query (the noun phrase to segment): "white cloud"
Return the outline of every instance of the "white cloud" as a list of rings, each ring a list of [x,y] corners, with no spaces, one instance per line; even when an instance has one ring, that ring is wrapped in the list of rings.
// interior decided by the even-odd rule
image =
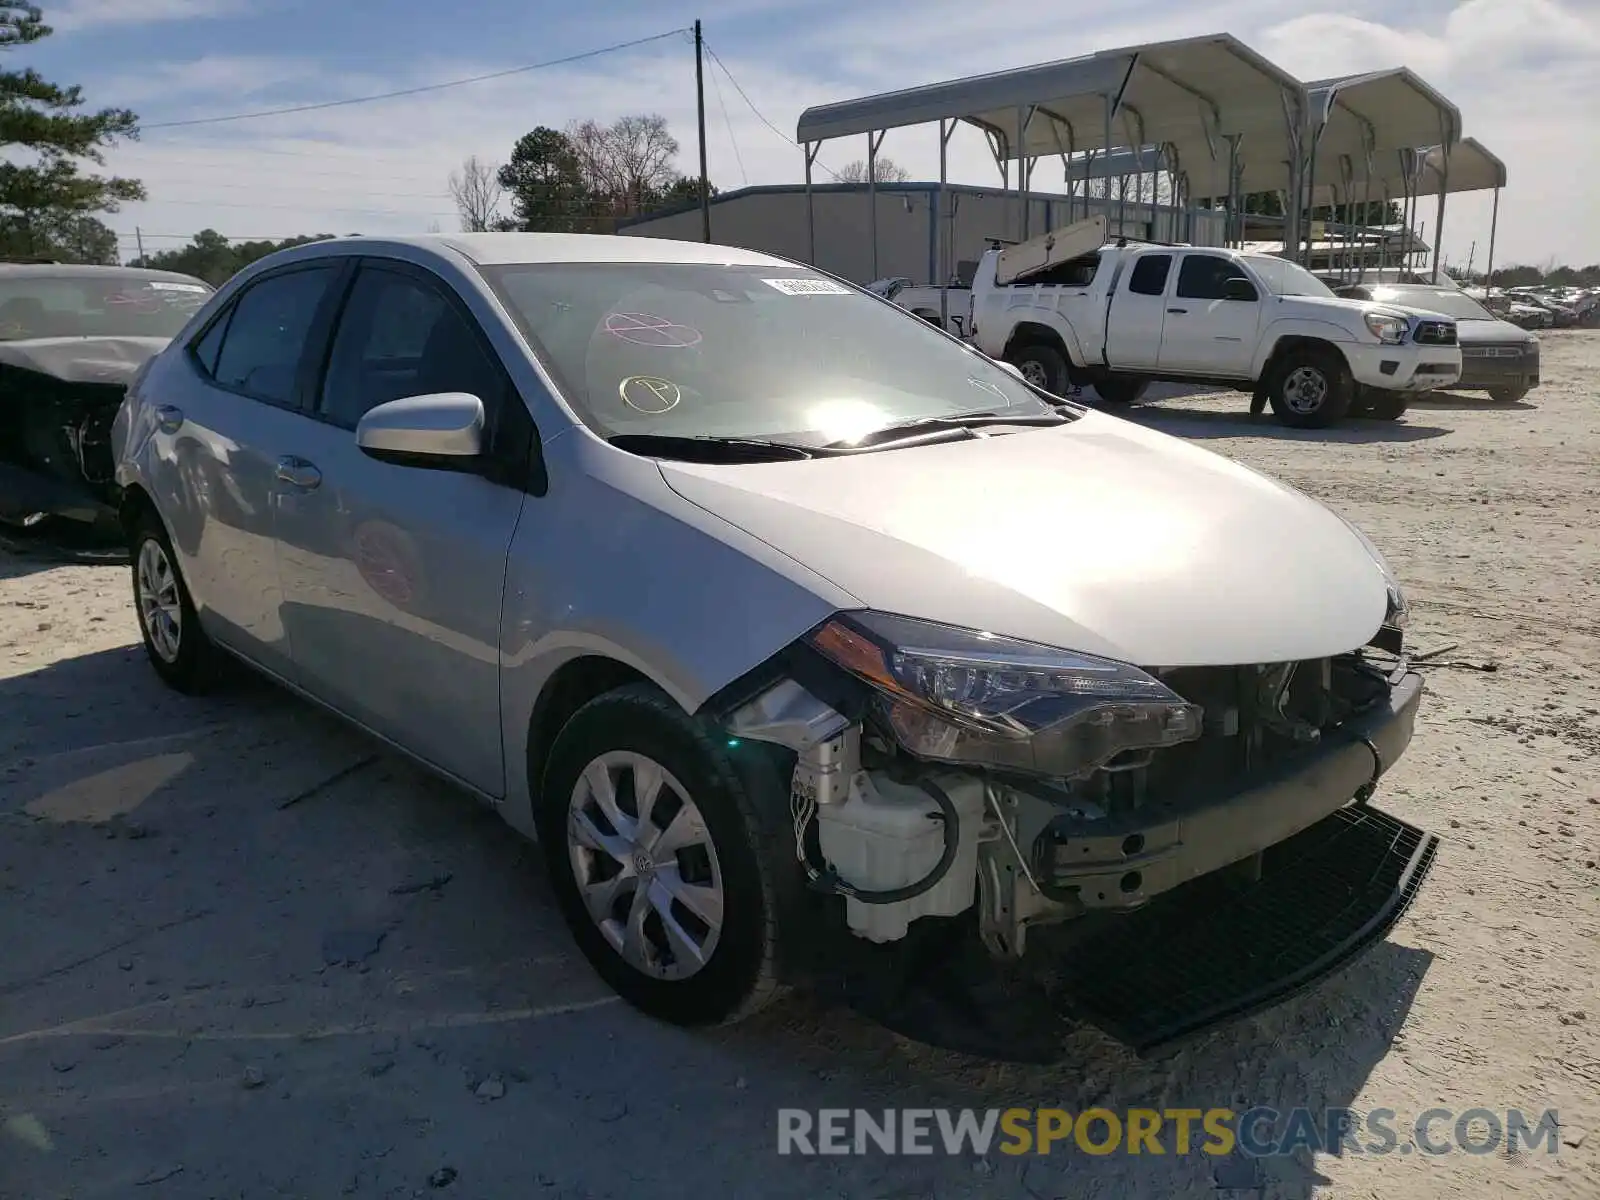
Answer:
[[[1502,203],[1499,261],[1600,261],[1600,230],[1591,217],[1600,168],[1586,129],[1600,67],[1600,23],[1570,0],[1425,0],[1401,24],[1379,0],[1359,0],[1309,14],[1287,0],[1248,0],[1228,6],[1174,6],[1135,0],[1096,19],[1023,0],[992,0],[986,5],[930,0],[909,20],[904,10],[864,5],[841,19],[819,19],[794,36],[722,45],[715,10],[707,15],[707,37],[756,106],[788,139],[801,109],[811,104],[1130,43],[1228,29],[1300,78],[1408,64],[1462,107],[1466,130],[1507,161],[1512,181]],[[517,137],[533,125],[651,110],[663,114],[684,146],[680,162],[687,169],[695,158],[692,60],[684,43],[675,40],[562,68],[404,99],[232,124],[160,131],[114,153],[113,168],[144,179],[154,199],[113,219],[117,229],[185,235],[208,225],[232,236],[283,235],[309,231],[396,233],[454,226],[445,177],[469,154],[502,160]],[[420,62],[390,77],[361,79],[324,72],[316,62],[217,55],[192,64],[151,64],[137,106],[161,103],[161,116],[206,115],[363,94],[493,71],[504,62]],[[713,67],[707,85],[708,153],[712,178],[720,187],[800,181],[801,152],[764,125]],[[1452,261],[1463,261],[1473,240],[1482,264],[1488,237],[1488,198],[1456,197],[1450,203],[1444,250]],[[937,175],[937,134],[930,128],[891,131],[884,150],[923,179]],[[999,178],[977,131],[963,129],[951,143],[951,179],[993,185]],[[128,76],[89,84],[97,103],[132,103],[142,84]],[[837,167],[864,154],[863,143],[825,146],[821,162]],[[1041,163],[1035,186],[1052,187],[1051,167]],[[149,80],[169,80],[183,92],[163,91]],[[146,0],[168,5],[201,0]]]
[[[1600,229],[1594,222],[1595,195],[1600,186],[1600,157],[1594,153],[1590,129],[1595,108],[1595,81],[1600,70],[1600,15],[1557,0],[1471,0],[1455,5],[1445,20],[1419,28],[1384,24],[1333,13],[1306,14],[1265,30],[1256,42],[1261,51],[1304,79],[1406,64],[1449,97],[1462,111],[1464,128],[1507,164],[1509,184],[1502,198],[1497,263],[1563,261],[1582,265],[1600,261]],[[1451,261],[1463,261],[1476,241],[1476,261],[1481,267],[1487,256],[1492,199],[1487,195],[1453,196],[1447,204],[1444,249]],[[1425,201],[1423,213],[1432,225],[1432,203]]]
[[[246,10],[248,0],[69,0],[51,7],[46,15],[48,24],[59,32],[64,32],[115,25],[141,24],[232,15]]]

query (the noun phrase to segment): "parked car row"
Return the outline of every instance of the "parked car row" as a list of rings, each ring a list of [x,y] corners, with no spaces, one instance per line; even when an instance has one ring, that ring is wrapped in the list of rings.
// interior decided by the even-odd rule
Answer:
[[[270,255],[220,288],[132,381],[111,433],[136,611],[150,665],[177,690],[204,689],[225,660],[248,663],[452,780],[541,844],[563,917],[597,972],[640,1010],[686,1025],[737,1019],[793,984],[821,984],[905,1033],[1003,1057],[1040,1008],[1091,1022],[1143,1050],[1294,993],[1385,935],[1428,873],[1438,840],[1367,803],[1410,740],[1423,686],[1405,662],[1406,603],[1393,573],[1368,538],[1328,509],[1215,453],[1061,399],[1040,375],[1060,358],[1005,365],[859,290],[797,263],[743,250],[653,239],[490,234],[323,241]],[[1022,309],[1066,315],[1074,366],[1114,392],[1150,372],[1256,377],[1291,415],[1312,416],[1311,391],[1345,388],[1347,374],[1300,324],[1321,311],[1368,372],[1406,384],[1458,359],[1448,323],[1314,292],[1289,266],[1172,249],[1110,248],[1070,268],[1086,278]],[[977,309],[984,347],[1009,311],[990,262]],[[1163,327],[1180,314],[1246,347],[1197,366],[1206,339]],[[1112,305],[1109,325],[1076,315],[1072,292]],[[1185,357],[1183,369],[1137,359],[1141,339]]]

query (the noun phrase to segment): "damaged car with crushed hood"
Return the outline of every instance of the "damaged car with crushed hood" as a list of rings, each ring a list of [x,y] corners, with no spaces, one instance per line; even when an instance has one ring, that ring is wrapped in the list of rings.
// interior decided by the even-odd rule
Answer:
[[[276,253],[229,281],[131,389],[114,430],[136,610],[153,670],[180,691],[206,687],[222,657],[246,661],[453,781],[541,844],[560,911],[596,971],[639,1010],[685,1025],[738,1019],[795,983],[822,989],[908,1035],[996,1057],[1038,1060],[1086,1021],[1143,1052],[1289,996],[1384,938],[1428,874],[1438,839],[1372,804],[1377,785],[1410,743],[1423,686],[1405,657],[1406,600],[1384,556],[1351,523],[1300,492],[1199,447],[1064,400],[882,298],[805,265],[741,249],[655,239],[544,234],[466,234],[321,243]]]
[[[153,355],[163,348],[214,291],[208,284],[180,273],[146,269],[39,262],[0,262],[0,523],[30,527],[52,518],[117,534],[117,496],[108,434],[128,383]]]

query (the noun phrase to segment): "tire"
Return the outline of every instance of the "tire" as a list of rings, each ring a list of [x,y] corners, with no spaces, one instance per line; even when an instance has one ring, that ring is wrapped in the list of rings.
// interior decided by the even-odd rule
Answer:
[[[1149,386],[1149,381],[1135,377],[1123,376],[1112,376],[1097,379],[1093,385],[1096,392],[1104,403],[1118,406],[1129,405],[1142,398]]]
[[[777,994],[777,869],[783,858],[770,822],[763,823],[746,780],[720,740],[654,687],[635,683],[605,694],[581,707],[557,734],[534,806],[538,833],[563,917],[588,962],[624,1000],[650,1016],[686,1027],[732,1023],[768,1004]],[[669,862],[646,839],[661,835],[650,821],[641,821],[633,782],[657,769],[662,781],[651,809],[667,804],[686,821],[683,842]],[[611,817],[607,817],[593,782],[598,772],[612,782]],[[660,904],[666,897],[666,908],[683,940],[673,943]],[[610,903],[605,919],[591,914],[589,903]],[[678,897],[693,897],[699,916]]]
[[[147,656],[158,675],[169,686],[182,693],[197,694],[211,689],[220,674],[221,655],[200,625],[192,599],[177,565],[177,558],[163,524],[153,512],[146,510],[137,518],[129,544],[134,604]]]
[[[1391,391],[1372,390],[1366,394],[1363,415],[1379,420],[1397,420],[1407,412],[1410,398],[1407,394]]]
[[[1524,387],[1490,389],[1489,394],[1492,400],[1497,403],[1506,404],[1518,403],[1526,397],[1531,389]]]
[[[1355,387],[1347,363],[1338,351],[1330,347],[1309,346],[1289,350],[1278,359],[1271,370],[1267,391],[1273,411],[1281,423],[1292,428],[1317,429],[1332,425],[1347,415],[1353,402]]]
[[[1043,342],[1029,342],[1011,349],[1005,359],[1019,369],[1028,382],[1054,395],[1065,396],[1071,387],[1069,365],[1065,355],[1054,346]]]

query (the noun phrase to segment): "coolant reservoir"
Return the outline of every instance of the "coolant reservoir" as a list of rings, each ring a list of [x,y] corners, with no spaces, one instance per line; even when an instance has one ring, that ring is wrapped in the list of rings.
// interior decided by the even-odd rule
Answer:
[[[818,806],[817,815],[821,853],[841,879],[861,891],[884,891],[908,886],[926,878],[939,862],[944,848],[944,822],[934,797],[918,786],[898,783],[879,773],[857,772],[845,803]],[[847,921],[853,933],[877,943],[904,938],[910,922],[920,916],[956,916],[972,905],[975,891],[978,842],[985,804],[981,783],[957,776],[939,780],[958,812],[958,851],[946,875],[930,890],[908,900],[887,904],[869,904],[847,897]]]

